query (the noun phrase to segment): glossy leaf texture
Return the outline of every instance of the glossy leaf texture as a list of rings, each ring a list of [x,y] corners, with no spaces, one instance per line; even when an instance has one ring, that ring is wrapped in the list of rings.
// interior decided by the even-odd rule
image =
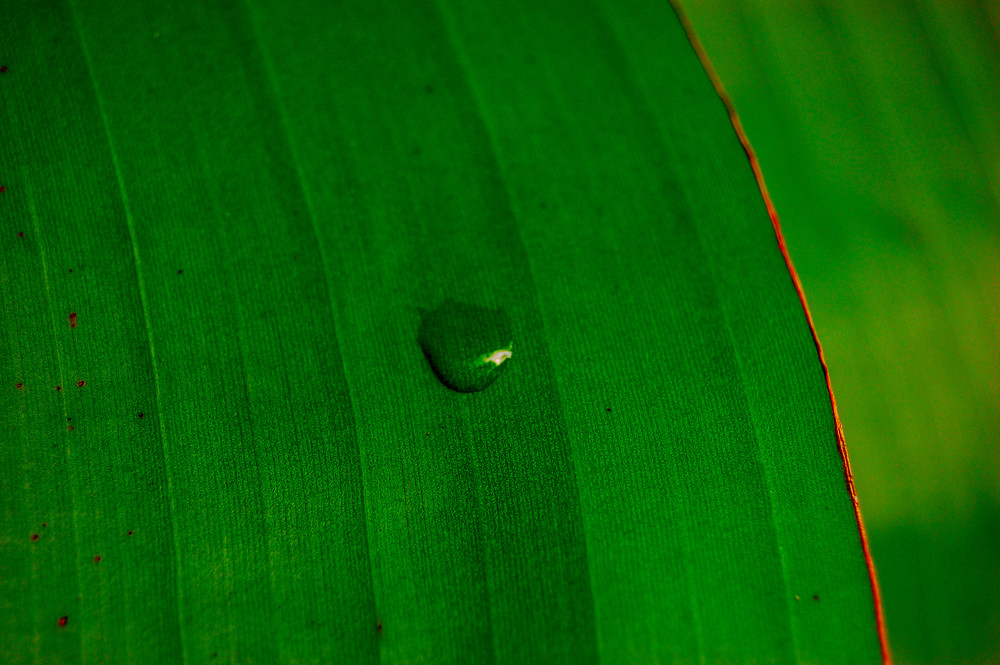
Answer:
[[[871,583],[822,363],[754,174],[725,108],[669,4],[637,2],[318,2],[310,0],[62,1],[5,6],[0,128],[2,275],[0,522],[0,649],[6,662],[281,663],[874,663],[881,658]],[[501,317],[497,331],[457,325],[510,352],[503,375],[482,390],[458,393],[440,382],[417,341],[422,316],[450,301]],[[466,346],[443,339],[444,355]]]

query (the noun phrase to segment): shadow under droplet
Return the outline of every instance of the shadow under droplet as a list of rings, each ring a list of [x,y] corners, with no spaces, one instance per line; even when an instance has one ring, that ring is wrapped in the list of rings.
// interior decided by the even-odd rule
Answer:
[[[508,369],[513,347],[513,322],[503,308],[493,309],[465,303],[448,298],[434,310],[418,309],[421,319],[417,340],[432,369],[439,380],[450,389],[464,393],[480,391],[490,386]]]

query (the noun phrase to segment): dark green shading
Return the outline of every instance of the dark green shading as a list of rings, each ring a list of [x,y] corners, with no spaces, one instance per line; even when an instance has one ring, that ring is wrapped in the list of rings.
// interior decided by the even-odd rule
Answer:
[[[62,3],[5,4],[1,59],[10,71],[0,76],[0,157],[0,272],[2,278],[0,434],[0,662],[74,663],[87,661],[178,662],[182,659],[171,504],[164,446],[158,422],[158,395],[129,226],[87,64],[68,8]]]
[[[48,38],[20,41],[25,55],[40,54],[38,66],[24,62],[4,85],[19,86],[42,112],[33,116],[46,131],[56,126],[64,137],[25,148],[40,164],[24,171],[50,189],[40,204],[58,211],[41,222],[52,255],[72,255],[57,280],[81,280],[71,303],[80,320],[72,332],[82,367],[92,367],[84,390],[93,413],[66,436],[84,436],[80,450],[68,458],[78,534],[76,555],[63,549],[62,560],[76,561],[81,570],[79,604],[66,633],[76,635],[85,658],[122,662],[207,661],[214,654],[243,662],[245,657],[364,661],[377,647],[355,434],[320,260],[308,220],[295,216],[302,199],[284,158],[281,123],[272,117],[257,78],[232,76],[247,66],[238,59],[239,25],[198,7],[154,5],[77,6],[77,22],[64,4],[32,6],[31,19]],[[15,280],[25,292],[66,299],[59,281],[47,292],[43,281]],[[52,416],[39,405],[26,410],[27,422],[40,422]],[[54,617],[17,634],[49,635]],[[64,351],[61,370],[69,380],[78,370]],[[277,198],[259,183],[291,183]],[[71,654],[52,649],[39,657],[73,661]],[[25,358],[44,352],[44,345],[28,343]],[[184,70],[197,53],[197,77]],[[65,147],[64,161],[53,161],[51,151]],[[48,440],[51,434],[30,439],[32,449]],[[24,648],[7,652],[30,657]],[[12,104],[18,114],[31,108]],[[98,568],[92,556],[104,553]]]
[[[477,392],[490,386],[507,370],[513,349],[513,323],[503,309],[490,309],[456,301],[449,298],[435,309],[421,312],[421,321],[417,339],[436,376],[448,387],[459,392]]]

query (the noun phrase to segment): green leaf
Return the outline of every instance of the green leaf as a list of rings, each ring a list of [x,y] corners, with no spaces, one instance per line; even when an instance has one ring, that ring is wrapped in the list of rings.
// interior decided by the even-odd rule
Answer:
[[[675,14],[663,3],[339,3],[244,0],[170,3],[73,0],[7,8],[2,85],[2,376],[0,650],[6,662],[463,663],[872,663],[882,658],[871,580],[825,376],[808,321],[739,137]],[[439,381],[418,342],[422,316],[449,300],[496,313],[513,328],[507,369],[485,390],[458,393]],[[507,345],[487,319],[449,328]]]

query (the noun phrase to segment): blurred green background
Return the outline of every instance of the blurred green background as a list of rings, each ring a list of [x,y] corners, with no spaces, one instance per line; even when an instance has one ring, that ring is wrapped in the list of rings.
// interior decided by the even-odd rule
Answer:
[[[811,308],[829,366],[881,589],[892,651],[898,663],[1000,663],[1000,352],[1000,55],[1000,3],[963,1],[849,0],[837,2],[762,0],[683,0],[684,7],[733,102],[758,157]]]

